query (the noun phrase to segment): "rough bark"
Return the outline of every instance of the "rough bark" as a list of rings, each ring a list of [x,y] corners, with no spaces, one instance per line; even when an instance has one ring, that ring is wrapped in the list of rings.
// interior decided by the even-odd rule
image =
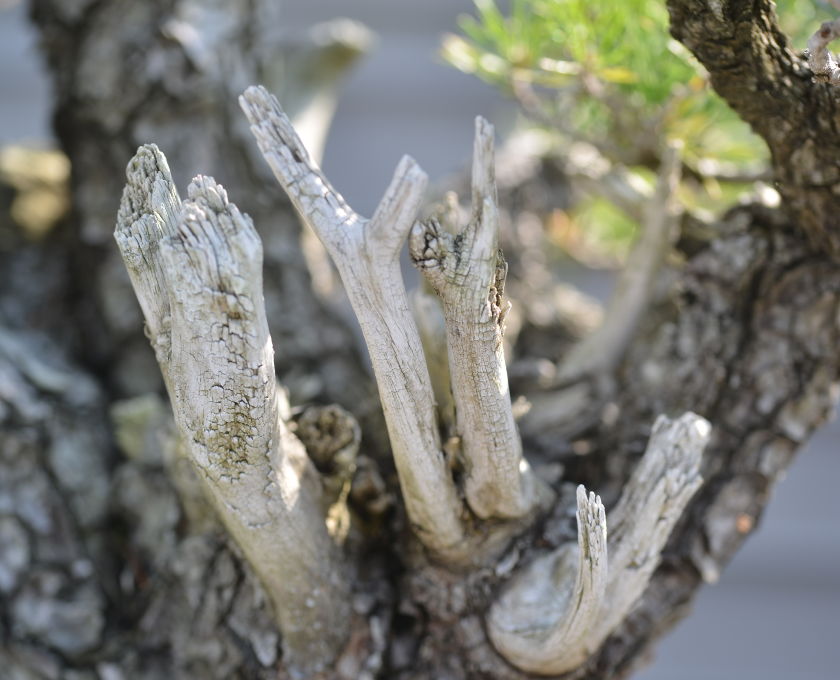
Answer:
[[[772,0],[668,0],[672,35],[688,47],[710,73],[712,86],[727,102],[768,144],[777,188],[784,199],[786,212],[805,233],[814,247],[822,249],[835,257],[840,256],[840,227],[838,205],[840,170],[835,163],[840,147],[840,133],[836,121],[838,94],[830,85],[811,83],[813,74],[803,53],[805,45],[793,46],[778,24]]]
[[[0,228],[0,286],[3,332],[0,336],[0,537],[10,548],[0,558],[0,665],[26,677],[284,678],[281,639],[267,593],[210,508],[171,431],[166,409],[153,395],[114,404],[112,394],[149,393],[158,386],[130,363],[141,343],[139,310],[122,312],[118,274],[105,244],[116,214],[124,166],[142,140],[163,144],[177,173],[213,172],[253,219],[266,247],[266,312],[278,352],[278,375],[302,387],[292,366],[304,364],[303,377],[319,376],[322,397],[355,407],[362,401],[353,376],[363,377],[345,332],[312,292],[299,247],[299,228],[238,124],[235,96],[246,86],[234,77],[215,79],[172,28],[158,30],[182,5],[113,1],[69,3],[33,2],[56,83],[57,127],[73,164],[75,214],[37,244],[18,226]],[[515,300],[509,323],[511,386],[534,402],[544,398],[567,404],[579,417],[522,429],[525,456],[553,484],[560,500],[542,521],[517,535],[500,558],[475,570],[455,572],[431,560],[412,533],[396,486],[382,479],[372,459],[362,456],[348,496],[354,516],[345,541],[346,560],[355,566],[352,634],[330,674],[337,678],[529,678],[499,655],[486,635],[485,616],[508,583],[576,537],[577,484],[598,492],[610,517],[643,452],[656,417],[692,411],[709,420],[713,431],[699,470],[705,481],[676,525],[640,602],[584,665],[565,678],[624,678],[659,636],[679,619],[700,583],[713,582],[757,522],[779,476],[836,403],[840,361],[840,274],[834,193],[834,89],[813,83],[805,61],[788,50],[767,2],[670,1],[674,31],[708,68],[718,91],[768,140],[783,202],[782,211],[758,205],[740,207],[676,243],[680,254],[659,273],[650,305],[619,367],[605,378],[585,378],[556,391],[544,365],[553,366],[592,323],[591,309],[555,288],[537,296],[539,243],[510,228],[568,198],[567,181],[550,159],[511,164],[497,174],[501,241],[510,268],[505,292]],[[343,450],[348,434],[330,431],[335,420],[281,410],[283,418],[313,452]],[[230,52],[248,56],[257,44],[259,3],[249,3],[225,39]],[[95,378],[67,366],[73,356],[96,369]],[[119,455],[111,443],[105,413],[110,403]]]
[[[716,235],[679,269],[662,272],[667,291],[647,315],[612,388],[594,385],[587,388],[604,419],[582,420],[577,427],[527,438],[524,443],[534,462],[543,457],[566,465],[565,477],[598,490],[608,510],[614,506],[648,436],[655,412],[676,413],[692,408],[711,422],[713,429],[700,469],[705,482],[674,529],[645,593],[630,614],[580,670],[563,677],[595,679],[625,677],[654,641],[685,615],[693,592],[705,581],[711,584],[756,524],[776,482],[811,433],[831,415],[837,396],[836,384],[840,368],[836,348],[840,336],[836,316],[840,302],[840,270],[829,256],[812,251],[781,213],[758,206],[737,209],[716,226]],[[496,583],[510,579],[510,561],[521,565],[572,538],[574,487],[560,487],[561,500],[536,534],[519,540],[500,563],[499,573],[486,571],[459,582],[427,567],[412,576],[408,592],[414,601],[422,603],[436,625],[429,625],[420,653],[434,674],[450,670],[456,659],[468,659],[467,677],[526,678],[502,661],[488,641],[479,614],[488,605]],[[588,455],[575,455],[572,444],[586,443]]]

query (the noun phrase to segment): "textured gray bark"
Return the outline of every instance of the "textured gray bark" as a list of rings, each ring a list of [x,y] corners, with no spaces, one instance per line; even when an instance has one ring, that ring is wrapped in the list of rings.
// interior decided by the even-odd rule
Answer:
[[[713,3],[700,0],[668,0],[672,34],[691,50],[709,72],[714,88],[769,145],[776,184],[785,201],[785,211],[806,234],[815,247],[837,257],[840,249],[836,187],[840,181],[840,170],[836,165],[838,137],[836,118],[837,95],[831,87],[815,87],[811,80],[813,74],[803,54],[794,50],[778,24],[774,4],[769,0],[727,0]]]
[[[362,455],[349,497],[354,520],[344,542],[354,581],[352,634],[330,674],[342,678],[527,678],[496,653],[485,632],[484,617],[502,586],[527,566],[574,537],[575,486],[580,482],[599,493],[609,513],[640,458],[656,415],[694,411],[714,426],[700,472],[705,480],[672,534],[656,572],[638,606],[572,678],[623,678],[656,639],[679,619],[700,583],[714,580],[759,519],[776,480],[832,409],[840,367],[840,269],[836,205],[836,90],[811,83],[806,61],[787,47],[768,2],[671,0],[672,30],[710,70],[715,87],[770,145],[783,209],[742,205],[704,229],[702,239],[686,230],[676,247],[683,257],[660,272],[652,303],[617,370],[559,387],[541,378],[544,362],[555,362],[592,324],[592,311],[559,289],[534,292],[538,244],[510,228],[566,197],[566,182],[551,161],[513,162],[497,175],[502,209],[500,239],[509,267],[506,291],[521,308],[509,370],[513,396],[564,405],[570,417],[551,423],[520,420],[525,452],[536,472],[551,480],[561,498],[545,519],[521,535],[495,565],[457,574],[431,561],[408,528],[397,487],[384,481],[377,468],[388,464],[376,398],[346,329],[314,294],[301,249],[299,224],[262,164],[235,99],[249,82],[266,81],[270,50],[260,38],[266,3],[244,3],[216,46],[225,54],[219,69],[202,61],[202,51],[180,39],[176,21],[188,3],[34,1],[31,7],[55,81],[57,131],[73,164],[74,213],[37,245],[0,222],[0,542],[0,665],[26,678],[287,678],[271,603],[249,565],[218,523],[180,451],[167,406],[152,393],[162,385],[134,298],[111,238],[126,164],[140,142],[156,142],[166,152],[178,183],[200,172],[213,174],[259,229],[266,253],[266,307],[281,380],[291,387],[293,399],[344,403],[362,422]],[[343,450],[349,435],[321,412],[283,413],[311,453]]]

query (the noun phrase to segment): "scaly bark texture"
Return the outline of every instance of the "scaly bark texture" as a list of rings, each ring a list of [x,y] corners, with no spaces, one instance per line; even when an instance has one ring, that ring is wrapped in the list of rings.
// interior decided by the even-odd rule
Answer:
[[[840,133],[836,121],[839,94],[831,86],[811,83],[812,72],[803,54],[806,45],[792,45],[778,24],[772,0],[668,0],[672,35],[688,47],[710,73],[712,86],[727,102],[769,145],[777,189],[785,200],[785,211],[807,235],[811,245],[840,258],[840,170],[835,161],[840,151]]]

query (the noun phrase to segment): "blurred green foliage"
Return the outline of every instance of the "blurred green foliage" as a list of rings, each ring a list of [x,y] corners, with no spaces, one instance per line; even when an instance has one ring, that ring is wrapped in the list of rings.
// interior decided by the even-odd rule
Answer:
[[[688,82],[697,69],[679,56],[670,53],[666,8],[657,0],[627,0],[617,3],[606,0],[511,0],[509,17],[503,16],[493,0],[475,0],[478,18],[464,17],[460,25],[470,42],[462,42],[463,51],[452,50],[449,56],[460,67],[465,66],[492,84],[503,87],[516,78],[551,87],[562,87],[569,84],[570,78],[586,72],[608,82],[631,85],[650,102],[661,102],[669,96],[672,84]]]
[[[474,75],[521,101],[529,118],[568,140],[590,142],[607,158],[645,176],[658,165],[659,153],[669,139],[681,139],[685,144],[684,162],[694,173],[679,195],[687,207],[717,210],[750,185],[731,185],[722,178],[760,172],[767,164],[767,147],[710,88],[707,73],[687,49],[668,34],[669,14],[663,0],[510,0],[506,15],[493,0],[474,0],[477,14],[460,18],[461,35],[445,35],[441,54],[448,63],[462,71]],[[810,0],[778,0],[781,27],[789,34],[794,49],[800,50],[822,20],[830,17],[829,9]],[[599,200],[581,204],[581,223],[590,225],[609,216]],[[625,245],[633,230],[625,219],[599,231]]]

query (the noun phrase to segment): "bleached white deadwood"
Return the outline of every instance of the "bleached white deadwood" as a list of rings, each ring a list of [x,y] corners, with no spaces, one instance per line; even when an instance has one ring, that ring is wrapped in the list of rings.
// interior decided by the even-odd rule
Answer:
[[[472,173],[472,212],[470,221],[457,237],[453,237],[435,218],[415,224],[409,238],[409,253],[413,263],[423,272],[442,300],[446,325],[451,383],[456,412],[457,433],[460,437],[465,465],[465,495],[472,510],[481,518],[521,518],[538,504],[546,493],[523,457],[521,441],[514,421],[503,349],[504,320],[511,306],[502,302],[507,265],[498,246],[499,218],[495,179],[494,148],[494,128],[479,116],[476,120]]]
[[[455,422],[455,408],[451,388],[446,332],[446,323],[440,302],[434,295],[428,294],[418,288],[411,292],[409,299],[414,317],[418,327],[429,373],[433,392],[441,425],[445,433],[453,434]]]
[[[588,658],[587,634],[595,622],[602,605],[607,581],[607,532],[604,508],[599,498],[590,493],[588,498],[582,484],[577,491],[577,512],[578,542],[566,544],[549,554],[537,559],[517,575],[490,610],[487,621],[488,634],[496,649],[509,661],[525,671],[545,675],[561,674],[579,666]]]
[[[828,45],[840,36],[840,19],[823,22],[819,29],[808,39],[806,52],[810,68],[814,74],[811,82],[818,83],[827,83],[836,86],[840,85],[840,68],[834,56],[828,49]],[[828,0],[836,9],[840,10],[840,3],[836,0]]]
[[[608,516],[609,536],[608,545],[609,555],[607,587],[602,608],[596,623],[589,633],[587,643],[590,652],[594,652],[625,618],[646,589],[652,575],[661,560],[661,552],[688,503],[703,481],[699,471],[702,454],[711,434],[711,425],[707,420],[690,412],[673,421],[661,414],[655,422],[645,453],[624,489],[617,505]]]
[[[170,303],[159,249],[162,239],[174,236],[177,232],[181,206],[181,201],[171,176],[167,161],[155,144],[141,146],[126,168],[127,181],[119,208],[115,236],[146,322],[146,331],[165,377],[168,369],[170,345]]]
[[[284,662],[292,674],[309,675],[324,668],[333,660],[349,633],[349,585],[341,569],[341,556],[328,534],[307,469],[309,465],[302,444],[289,431],[279,416],[272,346],[263,303],[262,274],[262,245],[250,219],[229,202],[225,191],[210,178],[198,176],[191,185],[175,222],[175,193],[163,156],[155,147],[143,147],[128,166],[128,181],[115,234],[132,276],[163,369],[176,418],[192,462],[229,534],[240,546],[272,598],[283,635]]]
[[[555,380],[560,384],[571,382],[584,376],[613,370],[622,357],[648,304],[656,276],[670,247],[671,233],[675,223],[676,192],[681,174],[682,142],[671,142],[663,154],[655,192],[644,206],[640,237],[634,246],[618,279],[602,325],[570,350],[558,369]]]
[[[587,500],[583,486],[578,487],[577,502],[578,544],[565,544],[548,555],[538,558],[512,580],[488,614],[487,629],[494,646],[511,663],[526,671],[543,675],[561,674],[578,667],[601,646],[606,639],[627,616],[644,591],[661,559],[661,552],[690,499],[702,483],[698,468],[711,430],[709,422],[690,412],[675,420],[662,416],[656,420],[644,455],[625,488],[617,506],[606,521],[600,499],[591,494]]]
[[[411,227],[428,178],[411,157],[401,159],[391,183],[370,221],[353,212],[310,158],[276,99],[261,87],[250,87],[239,100],[263,155],[294,204],[324,244],[336,264],[367,343],[378,385],[409,520],[422,542],[442,559],[460,560],[464,552],[461,507],[442,452],[431,385],[418,331],[410,310],[398,260],[399,252]]]

